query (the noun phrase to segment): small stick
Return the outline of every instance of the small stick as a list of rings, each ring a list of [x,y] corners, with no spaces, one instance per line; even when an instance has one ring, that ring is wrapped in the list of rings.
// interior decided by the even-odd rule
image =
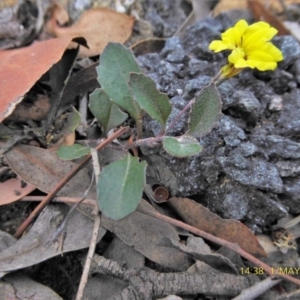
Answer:
[[[100,227],[100,219],[99,208],[97,204],[98,209],[97,211],[97,215],[95,216],[94,227],[91,241],[88,253],[81,278],[76,297],[76,300],[81,300],[83,297],[84,290],[87,283],[90,270],[97,242],[97,239]],[[97,185],[100,172],[100,168],[97,151],[95,149],[91,149],[91,153],[93,161],[94,175],[95,175],[96,183]]]
[[[19,227],[14,235],[15,238],[19,238],[21,234],[25,231],[30,224],[36,217],[40,212],[52,199],[73,176],[90,160],[92,154],[88,154],[78,166],[77,166],[66,175],[53,189],[48,195],[44,197],[43,201],[39,204],[27,218]],[[109,137],[105,140],[100,143],[95,149],[98,151],[103,148],[121,135],[127,131],[128,131],[129,127],[122,127]]]
[[[239,254],[239,255],[255,264],[257,266],[263,268],[265,272],[269,274],[271,278],[278,277],[294,283],[300,287],[300,280],[286,274],[278,274],[274,275],[271,267],[265,263],[244,250],[237,244],[232,243],[212,235],[206,232],[199,229],[177,220],[161,214],[160,213],[147,210],[138,207],[137,211],[161,220],[175,226],[191,232],[208,240],[217,244],[224,246],[229,249]]]
[[[269,277],[267,277],[267,278],[259,282],[248,288],[243,290],[239,295],[232,299],[233,300],[251,300],[258,299],[256,298],[263,294],[270,289],[281,282],[283,280],[279,279],[273,280]]]

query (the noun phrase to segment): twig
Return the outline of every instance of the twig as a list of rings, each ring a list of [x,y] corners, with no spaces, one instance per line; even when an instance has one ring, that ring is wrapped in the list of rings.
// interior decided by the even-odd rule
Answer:
[[[291,292],[283,294],[275,298],[274,300],[291,300],[300,299],[300,291],[298,288],[298,290]]]
[[[137,211],[169,223],[175,226],[191,232],[206,239],[218,244],[226,247],[229,249],[234,251],[257,266],[263,268],[265,272],[267,272],[273,279],[274,275],[272,269],[270,266],[258,259],[244,250],[237,244],[232,243],[212,235],[208,233],[189,225],[161,214],[157,212],[145,210],[140,207],[138,207]],[[284,274],[276,274],[276,276],[294,283],[300,286],[300,280],[288,275]]]
[[[164,135],[174,127],[174,126],[183,114],[195,103],[195,98],[194,98],[188,102],[188,103],[179,113],[174,119],[165,131],[165,134]]]
[[[20,226],[14,235],[15,238],[19,238],[21,234],[25,231],[30,224],[36,217],[40,212],[52,199],[73,176],[90,160],[92,154],[88,154],[78,166],[77,166],[66,175],[53,189],[33,211],[27,218]],[[127,131],[128,131],[129,127],[124,127],[122,128],[121,128],[105,140],[98,145],[95,149],[98,151],[103,148],[121,135]]]
[[[121,291],[119,294],[113,296],[110,300],[129,300],[136,299],[144,300],[153,299],[162,296],[173,294],[188,295],[201,293],[206,294],[234,296],[250,286],[256,278],[252,277],[228,274],[229,273],[223,273],[213,269],[204,273],[199,273],[191,274],[184,272],[177,272],[163,273],[157,272],[149,268],[145,267],[141,269],[135,269],[125,265],[121,265],[116,262],[95,254],[91,268],[92,273],[97,273],[109,275],[129,282],[129,286]]]
[[[93,258],[97,242],[97,239],[100,227],[100,219],[99,208],[98,206],[97,214],[95,217],[94,223],[94,227],[91,241],[88,253],[81,278],[76,297],[76,300],[80,300],[83,298],[84,290],[88,280],[88,276],[90,271],[91,265]],[[96,181],[96,185],[98,182],[99,175],[100,173],[100,169],[97,151],[95,149],[91,149],[91,153],[93,161],[94,173]]]
[[[238,296],[232,299],[233,300],[251,300],[255,299],[267,291],[271,288],[276,285],[282,281],[281,279],[273,280],[269,277],[259,282],[248,288],[243,290]]]

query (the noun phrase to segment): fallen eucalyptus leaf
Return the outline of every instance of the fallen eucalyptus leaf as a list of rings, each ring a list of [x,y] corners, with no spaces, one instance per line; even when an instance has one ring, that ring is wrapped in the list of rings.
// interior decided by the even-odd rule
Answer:
[[[162,237],[167,237],[178,242],[180,239],[176,230],[173,226],[160,220],[139,212],[135,211],[124,219],[116,221],[103,216],[102,219],[102,226],[117,235],[121,240],[141,253],[150,260],[164,267],[179,271],[184,271],[191,265],[191,261],[186,254],[176,249],[158,245]],[[155,210],[143,199],[139,205],[145,210]]]
[[[24,235],[12,245],[1,252],[0,261],[0,273],[3,277],[3,272],[9,272],[34,265],[60,254],[60,253],[56,248],[56,242],[46,246],[48,239],[57,229],[69,209],[67,205],[58,203],[54,205],[49,204],[43,211],[30,229],[29,232]],[[62,249],[63,253],[78,250],[89,246],[93,230],[93,221],[83,215],[75,210],[71,215],[68,222],[66,237],[64,241]],[[106,231],[101,227],[98,237],[98,241],[102,238]]]
[[[2,299],[28,299],[35,300],[44,299],[59,300],[63,300],[61,297],[48,287],[29,278],[23,275],[17,274],[11,274],[6,276],[4,281],[0,282],[0,293]]]
[[[75,163],[68,161],[63,161],[57,158],[56,154],[47,149],[44,149],[27,145],[22,145],[20,144],[5,153],[4,156],[7,162],[14,172],[18,174],[24,181],[33,185],[42,191],[48,193],[56,186],[61,179],[73,169],[76,165]],[[90,178],[87,169],[83,168],[58,192],[58,196],[78,197],[82,196],[88,187],[90,182]],[[95,196],[92,190],[89,195],[91,199]],[[0,147],[3,147],[4,143],[0,142]]]
[[[246,251],[254,255],[261,256],[266,256],[265,252],[258,242],[254,234],[244,225],[240,221],[223,219],[210,211],[202,205],[188,198],[177,198],[173,197],[168,200],[168,202],[172,207],[186,223],[199,229],[216,236],[233,243],[237,243],[242,248]]]

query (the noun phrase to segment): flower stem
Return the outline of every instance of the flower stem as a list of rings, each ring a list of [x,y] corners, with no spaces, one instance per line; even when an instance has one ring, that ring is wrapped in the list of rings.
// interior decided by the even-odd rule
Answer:
[[[189,101],[189,102],[183,109],[174,119],[165,131],[165,134],[173,128],[176,123],[185,112],[195,103],[195,98],[193,98],[193,99]]]

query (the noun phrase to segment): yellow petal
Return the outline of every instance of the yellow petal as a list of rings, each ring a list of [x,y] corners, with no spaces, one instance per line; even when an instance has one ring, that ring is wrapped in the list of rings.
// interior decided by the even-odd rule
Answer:
[[[249,50],[254,48],[259,43],[267,42],[271,39],[276,35],[278,31],[274,28],[269,26],[267,23],[263,22],[257,22],[264,24],[260,26],[252,26],[258,24],[256,23],[248,27],[243,36],[243,38],[242,47],[246,49],[244,50]]]
[[[273,62],[271,61],[277,62],[283,60],[283,56],[281,51],[275,46],[272,43],[268,42],[269,43],[265,43],[263,46],[256,49],[247,53],[247,60],[255,60],[260,61]]]
[[[246,61],[248,62],[250,68],[256,68],[261,71],[272,70],[273,70],[277,67],[277,63],[275,62],[258,61],[254,60],[250,60]]]
[[[215,51],[215,52],[219,52],[225,50],[230,50],[234,49],[234,46],[229,44],[227,44],[220,40],[216,40],[218,41],[212,41],[209,46],[209,49]]]
[[[244,20],[239,20],[241,21],[237,22],[233,28],[230,28],[221,35],[221,37],[224,42],[225,43],[229,45],[240,46],[242,42],[242,37],[248,26],[248,23]]]
[[[234,49],[228,57],[229,62],[232,62],[230,63],[235,64],[239,59],[244,58],[245,54],[243,50],[241,48],[238,48]]]

